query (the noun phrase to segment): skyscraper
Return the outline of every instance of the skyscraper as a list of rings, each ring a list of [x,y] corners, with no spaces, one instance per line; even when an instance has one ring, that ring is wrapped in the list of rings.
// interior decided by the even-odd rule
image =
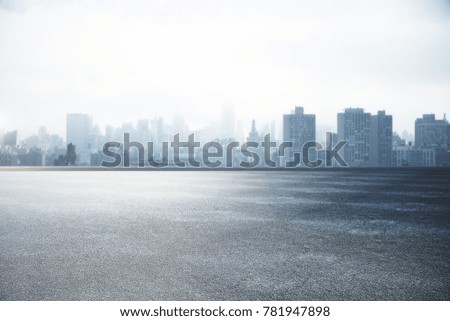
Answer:
[[[261,161],[259,163],[259,167],[263,167],[264,166],[264,162],[262,161],[264,156],[264,150],[262,147],[262,142],[264,141],[264,137],[257,131],[256,127],[256,123],[254,119],[252,121],[252,126],[247,138],[247,142],[256,142],[259,144],[258,147],[252,148],[252,151],[257,154],[258,154],[259,158]],[[242,155],[242,159],[246,161],[253,161],[247,157],[243,156]]]
[[[165,131],[165,126],[163,117],[159,117],[154,119],[151,122],[151,127],[150,131],[151,135],[151,140],[152,140],[156,143],[160,143],[167,139]]]
[[[346,108],[344,113],[338,113],[338,140],[346,140],[347,142],[343,149],[344,160],[348,163],[349,166],[369,166],[370,148],[371,116],[371,114],[364,112],[363,108]]]
[[[422,118],[416,119],[415,124],[415,148],[447,148],[448,140],[448,127],[449,123],[445,118],[441,120],[437,120],[434,114],[424,114]]]
[[[450,124],[447,124],[447,148],[450,149]],[[445,113],[444,115],[444,119],[446,119]]]
[[[154,154],[156,159],[158,160],[162,159],[162,142],[166,141],[167,137],[165,132],[165,128],[164,119],[161,117],[157,118],[156,118],[151,121],[151,126],[150,130],[151,136],[150,140],[154,142]]]
[[[392,166],[393,135],[392,115],[386,115],[385,111],[378,111],[377,115],[371,116],[370,151],[370,164],[373,166]]]
[[[263,137],[260,135],[256,129],[256,123],[254,119],[252,121],[252,127],[247,138],[247,142],[256,142],[260,143],[263,141]]]
[[[137,140],[144,145],[145,148],[148,142],[150,138],[149,124],[149,120],[147,119],[141,119],[137,121],[137,130],[136,128],[137,136]]]
[[[293,142],[292,152],[301,152],[304,144],[310,141],[316,141],[316,128],[315,115],[311,114],[304,114],[304,108],[302,107],[296,106],[294,111],[290,114],[283,115],[283,140],[286,142]]]
[[[434,114],[424,114],[422,118],[415,119],[415,148],[420,149],[432,149],[435,151],[436,159],[436,166],[450,166],[449,139],[449,124],[445,116],[443,120],[437,120]]]
[[[67,114],[67,139],[66,143],[75,145],[77,153],[79,156],[79,161],[80,165],[86,164],[90,164],[91,145],[90,140],[92,133],[93,125],[91,116],[84,114]]]

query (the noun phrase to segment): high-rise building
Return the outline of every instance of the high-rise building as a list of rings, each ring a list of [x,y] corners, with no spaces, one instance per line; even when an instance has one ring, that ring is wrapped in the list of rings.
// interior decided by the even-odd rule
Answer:
[[[274,121],[273,120],[270,124],[270,129],[271,139],[274,141],[276,141],[278,137],[276,136],[278,136],[276,132],[276,122]]]
[[[84,114],[67,114],[67,144],[71,144],[75,145],[77,152],[79,156],[79,161],[80,165],[90,164],[91,145],[90,140],[92,134],[93,126],[92,120],[91,116]]]
[[[89,139],[89,144],[91,148],[91,155],[96,152],[100,150],[102,150],[103,145],[105,142],[104,137],[102,133],[98,124],[94,124],[91,135]]]
[[[447,127],[447,148],[450,149],[450,124],[448,124]],[[444,119],[446,119],[445,115],[444,114]]]
[[[261,143],[263,140],[263,138],[261,137],[256,129],[256,124],[254,118],[252,121],[252,127],[250,132],[249,133],[247,140],[249,142],[256,142]]]
[[[150,138],[149,123],[148,119],[141,119],[137,121],[137,130],[136,128],[137,134],[137,140],[145,146],[146,146]]]
[[[447,148],[448,140],[448,127],[449,123],[445,118],[441,120],[437,120],[434,114],[424,114],[422,118],[416,119],[415,124],[415,148]]]
[[[112,141],[116,139],[115,134],[115,128],[113,126],[109,125],[108,125],[106,126],[105,127],[105,141]]]
[[[370,164],[373,166],[392,166],[393,135],[392,115],[386,115],[385,111],[378,111],[377,115],[373,115],[371,118],[370,160]]]
[[[151,135],[151,139],[155,142],[159,143],[163,142],[166,138],[165,132],[165,128],[164,119],[161,117],[157,118],[156,118],[151,121],[151,130],[150,128]]]
[[[38,138],[38,142],[37,146],[45,153],[46,152],[50,149],[50,145],[49,134],[48,136],[46,127],[41,126],[40,128],[39,126]]]
[[[301,152],[304,144],[308,142],[316,140],[316,126],[315,115],[311,114],[305,114],[303,107],[296,106],[294,111],[290,114],[283,115],[283,140],[286,142],[293,142],[292,152]]]
[[[252,121],[252,126],[247,138],[247,142],[254,142],[258,143],[258,147],[256,147],[252,148],[252,152],[256,153],[259,157],[260,161],[258,165],[259,167],[263,167],[264,165],[263,156],[264,158],[264,150],[262,147],[262,142],[264,141],[264,137],[257,131],[256,127],[256,123],[254,119]],[[245,161],[252,161],[252,160],[245,156],[241,155],[239,156]]]
[[[338,140],[346,140],[347,142],[343,149],[343,157],[349,166],[369,166],[370,150],[371,115],[372,114],[366,112],[361,108],[346,108],[344,113],[338,113]]]
[[[426,114],[421,118],[416,119],[415,124],[415,149],[433,149],[435,152],[436,162],[435,160],[436,166],[450,166],[449,138],[449,124],[445,116],[440,120],[436,119],[434,114]]]
[[[167,141],[167,137],[165,132],[165,128],[164,119],[161,117],[157,118],[156,118],[151,121],[151,129],[150,127],[151,139],[150,139],[154,144],[154,154],[156,159],[158,160],[162,159],[162,142]]]
[[[46,127],[42,126],[40,127],[39,128],[39,135],[38,133],[39,138],[39,142],[41,143],[45,142],[45,141],[47,137],[47,131]]]

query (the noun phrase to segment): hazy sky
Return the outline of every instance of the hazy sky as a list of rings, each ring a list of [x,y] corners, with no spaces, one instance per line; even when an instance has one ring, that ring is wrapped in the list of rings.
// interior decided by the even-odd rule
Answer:
[[[296,105],[304,106],[307,113],[315,113],[318,124],[336,126],[336,113],[347,107],[362,107],[373,113],[382,108],[394,116],[394,131],[413,130],[414,120],[424,113],[436,113],[440,119],[446,111],[450,115],[450,0],[307,1],[225,0],[150,0],[67,0],[0,0],[0,130],[18,129],[23,134],[35,133],[40,125],[46,125],[50,131],[65,135],[65,114],[71,112],[90,113],[101,126],[162,116],[171,122],[174,113],[182,113],[191,127],[200,127],[220,117],[222,104],[234,104],[237,116],[248,128],[252,117],[261,125],[272,120],[279,120]]]

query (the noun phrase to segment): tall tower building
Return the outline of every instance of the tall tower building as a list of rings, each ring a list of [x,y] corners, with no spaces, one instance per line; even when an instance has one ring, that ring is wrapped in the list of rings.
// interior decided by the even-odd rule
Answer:
[[[426,114],[421,118],[416,119],[415,124],[415,148],[447,148],[448,140],[448,122],[445,118],[441,120],[437,120],[434,114]]]
[[[371,116],[371,114],[364,112],[363,108],[346,108],[344,113],[338,113],[337,121],[338,123],[338,140],[346,140],[347,142],[343,149],[344,160],[348,163],[349,166],[369,166],[370,148]]]
[[[260,135],[256,129],[256,124],[254,118],[252,121],[252,127],[250,132],[249,133],[247,140],[249,142],[256,142],[260,143],[263,141],[263,137],[261,136]]]
[[[416,119],[415,124],[415,149],[431,149],[435,151],[435,158],[436,156],[435,164],[438,166],[450,166],[450,151],[449,153],[450,145],[450,133],[449,124],[445,116],[443,120],[437,120],[434,114],[426,114],[421,118]]]
[[[161,117],[157,118],[156,118],[151,121],[151,129],[150,127],[151,138],[154,142],[159,144],[167,139],[165,131],[165,128],[164,119]]]
[[[148,119],[141,119],[137,121],[137,128],[136,130],[137,134],[137,138],[138,142],[142,143],[144,146],[145,147],[150,138],[149,121]]]
[[[377,115],[373,115],[371,118],[371,126],[370,153],[370,164],[373,166],[380,166],[384,167],[388,166],[392,166],[393,140],[393,128],[392,115],[386,115],[385,111],[378,111]]]
[[[75,145],[76,151],[79,156],[79,162],[81,165],[86,164],[90,164],[90,156],[92,147],[91,144],[90,139],[92,135],[93,125],[91,116],[84,114],[67,114],[67,132],[66,143]]]
[[[164,119],[161,117],[157,118],[153,118],[155,119],[151,120],[150,133],[150,139],[154,144],[153,150],[155,156],[158,160],[162,159],[162,144],[164,141],[168,141],[168,137],[166,136],[165,129]]]
[[[305,114],[303,107],[296,106],[294,111],[290,114],[283,115],[283,140],[286,142],[293,142],[293,152],[301,152],[304,144],[310,141],[316,141],[316,126],[315,115],[311,114]]]

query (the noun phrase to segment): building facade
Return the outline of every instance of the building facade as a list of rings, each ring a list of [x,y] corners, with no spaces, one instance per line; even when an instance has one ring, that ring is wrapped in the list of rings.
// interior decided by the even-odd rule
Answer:
[[[311,141],[316,141],[316,120],[315,115],[311,114],[305,114],[303,107],[296,106],[294,111],[290,114],[283,115],[283,142],[293,142],[293,151],[297,152],[301,152],[304,144]]]
[[[338,140],[346,140],[347,142],[343,149],[343,157],[349,166],[369,166],[370,152],[371,128],[371,114],[366,112],[361,108],[346,108],[344,113],[338,113],[337,119],[338,125]]]
[[[371,166],[381,166],[383,167],[392,166],[393,140],[393,132],[392,115],[386,115],[385,111],[378,111],[377,115],[371,116],[370,151],[370,162]]]
[[[66,139],[67,144],[71,144],[75,145],[77,152],[79,156],[79,165],[90,165],[90,157],[92,149],[91,142],[92,133],[93,129],[93,124],[91,116],[84,114],[67,114],[67,135]]]
[[[435,114],[424,114],[422,118],[415,119],[415,148],[420,150],[425,149],[430,149],[434,150],[435,156],[435,166],[450,166],[450,133],[449,124],[445,116],[440,120],[436,119]]]

